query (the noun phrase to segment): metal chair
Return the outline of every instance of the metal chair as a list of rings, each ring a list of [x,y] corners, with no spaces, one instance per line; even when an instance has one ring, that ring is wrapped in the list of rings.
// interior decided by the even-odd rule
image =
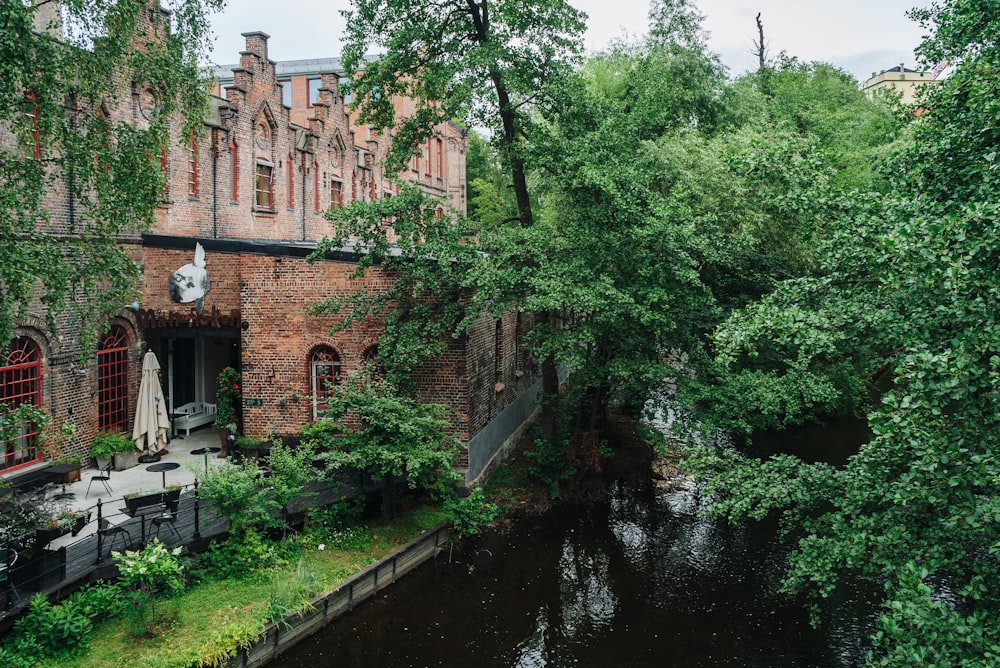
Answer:
[[[116,537],[121,536],[126,548],[132,546],[132,540],[130,532],[123,527],[112,525],[108,519],[102,517],[99,521],[98,533],[100,537],[106,539],[110,537],[110,541],[106,543],[110,554]]]
[[[101,482],[109,494],[113,494],[113,491],[109,484],[110,474],[113,467],[113,460],[109,460],[107,464],[104,467],[100,468],[98,474],[91,476],[85,496],[86,499],[88,497],[91,486],[95,480]]]
[[[18,557],[16,550],[9,548],[0,548],[0,586],[7,586],[14,595],[14,600],[18,599],[19,595],[15,586],[10,578],[10,573]]]
[[[159,537],[159,533],[162,526],[165,525],[176,535],[179,542],[181,538],[175,524],[177,518],[179,502],[179,497],[166,502],[164,513],[151,519],[150,524],[150,537]]]

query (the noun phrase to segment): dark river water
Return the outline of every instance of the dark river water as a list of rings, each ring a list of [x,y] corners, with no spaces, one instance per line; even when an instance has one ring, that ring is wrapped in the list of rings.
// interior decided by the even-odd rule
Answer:
[[[539,520],[527,520],[439,557],[285,655],[277,668],[336,666],[590,667],[739,666],[768,668],[790,666],[822,668],[859,665],[875,611],[863,594],[842,594],[824,607],[821,626],[812,628],[803,604],[778,592],[783,570],[784,549],[775,539],[775,525],[764,522],[733,526],[704,518],[698,511],[704,502],[688,481],[669,488],[614,486],[606,503],[565,510]],[[829,459],[836,460],[841,447],[834,442]],[[778,449],[795,449],[800,443],[774,445]]]

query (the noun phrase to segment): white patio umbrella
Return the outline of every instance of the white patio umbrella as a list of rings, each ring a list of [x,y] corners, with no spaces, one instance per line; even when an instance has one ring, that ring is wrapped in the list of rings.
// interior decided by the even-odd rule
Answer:
[[[170,426],[168,412],[157,372],[161,368],[154,353],[150,351],[144,355],[141,381],[137,401],[135,420],[132,436],[137,448],[143,451],[143,455],[154,455],[167,446],[167,433]]]

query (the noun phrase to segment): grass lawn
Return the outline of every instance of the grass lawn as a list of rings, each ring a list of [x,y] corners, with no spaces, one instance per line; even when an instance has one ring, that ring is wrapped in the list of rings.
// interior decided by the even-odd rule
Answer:
[[[294,583],[309,580],[313,595],[332,591],[343,581],[446,519],[437,507],[419,507],[399,515],[390,522],[350,532],[344,537],[332,536],[321,550],[315,537],[292,537],[301,543],[301,550],[283,566],[270,572],[238,580],[206,581],[189,587],[176,597],[157,600],[156,607],[160,623],[152,634],[136,637],[132,630],[137,625],[127,617],[109,620],[96,625],[89,651],[78,656],[62,655],[39,664],[43,668],[156,668],[222,665],[241,645],[250,645],[259,637],[267,621],[277,611],[287,613],[303,610],[310,594],[294,587]]]

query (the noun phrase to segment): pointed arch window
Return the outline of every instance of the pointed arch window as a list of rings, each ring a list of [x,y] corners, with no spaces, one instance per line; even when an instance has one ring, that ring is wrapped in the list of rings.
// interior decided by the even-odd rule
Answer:
[[[127,427],[129,406],[128,401],[128,362],[129,340],[127,334],[123,328],[115,326],[99,342],[97,355],[98,377],[98,423],[101,430],[125,431]]]
[[[312,353],[310,359],[310,380],[311,386],[313,421],[320,419],[328,406],[329,398],[333,395],[334,387],[340,382],[341,366],[341,359],[336,350],[329,346],[318,346]]]
[[[26,404],[37,408],[41,408],[41,355],[38,345],[28,337],[19,337],[13,341],[7,355],[0,358],[0,403],[13,408]],[[11,470],[41,461],[41,450],[39,446],[39,438],[40,426],[29,420],[14,427],[10,435],[0,441],[0,470]]]

